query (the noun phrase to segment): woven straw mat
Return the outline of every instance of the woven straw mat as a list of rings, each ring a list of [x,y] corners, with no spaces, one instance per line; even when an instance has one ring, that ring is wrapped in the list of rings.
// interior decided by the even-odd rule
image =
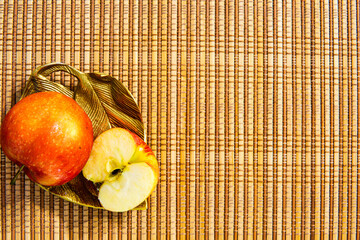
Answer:
[[[29,1],[1,0],[0,5],[0,32],[1,120],[18,99],[31,71],[42,64],[53,62],[64,62],[84,72],[100,71],[112,75],[124,83],[133,94],[141,109],[148,143],[153,150],[160,164],[160,179],[157,188],[150,198],[148,210],[116,213],[84,207],[67,202],[42,190],[22,173],[15,187],[8,184],[18,168],[2,153],[1,157],[0,234],[2,239],[118,239],[168,237],[172,239],[227,239],[293,237],[315,238],[348,237],[355,239],[360,232],[360,103],[360,2],[351,0],[292,1],[288,0],[151,1],[131,0],[117,1],[57,0]],[[73,89],[77,80],[65,74],[57,74],[54,78]]]

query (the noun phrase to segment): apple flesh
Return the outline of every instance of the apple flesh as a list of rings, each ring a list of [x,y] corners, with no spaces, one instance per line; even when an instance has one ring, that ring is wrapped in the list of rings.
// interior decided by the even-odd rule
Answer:
[[[24,170],[30,179],[42,185],[48,186],[61,185],[69,181],[79,174],[84,166],[90,154],[93,142],[93,132],[91,120],[80,106],[71,98],[59,93],[53,92],[38,92],[30,95],[21,100],[9,111],[5,117],[1,127],[1,142],[3,151],[8,158],[20,166],[25,165]]]
[[[125,129],[119,128],[112,128],[102,133],[95,139],[90,156],[83,170],[84,177],[95,183],[102,183],[99,189],[99,201],[105,209],[116,212],[122,212],[130,210],[142,203],[151,193],[155,188],[158,181],[159,171],[158,164],[154,154],[148,145],[139,137],[135,134]]]

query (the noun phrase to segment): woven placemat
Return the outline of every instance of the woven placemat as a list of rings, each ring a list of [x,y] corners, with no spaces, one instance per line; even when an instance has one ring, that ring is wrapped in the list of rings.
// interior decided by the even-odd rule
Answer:
[[[121,239],[139,236],[151,239],[160,235],[182,239],[237,238],[250,237],[321,236],[325,238],[360,234],[360,166],[358,162],[360,151],[360,103],[360,13],[358,1],[299,1],[266,0],[184,1],[84,1],[65,0],[59,1],[6,1],[0,1],[0,33],[1,119],[19,98],[22,87],[35,67],[50,62],[64,62],[84,72],[103,71],[121,80],[132,92],[142,111],[148,143],[154,151],[160,164],[161,173],[159,185],[150,198],[148,210],[117,214],[71,204],[42,190],[23,175],[14,187],[8,184],[18,168],[2,154],[1,158],[0,233],[2,239]],[[67,75],[59,74],[52,77],[73,89],[77,82]]]

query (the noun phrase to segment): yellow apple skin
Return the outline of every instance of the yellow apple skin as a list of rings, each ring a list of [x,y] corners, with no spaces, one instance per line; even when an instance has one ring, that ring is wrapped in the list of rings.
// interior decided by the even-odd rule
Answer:
[[[5,117],[1,127],[1,142],[3,151],[8,158],[20,166],[25,165],[24,171],[30,179],[42,185],[49,186],[61,185],[69,181],[79,174],[86,163],[90,154],[93,142],[93,132],[91,120],[80,106],[71,98],[59,93],[53,92],[40,92],[29,95],[20,101],[9,111]]]
[[[153,170],[157,179],[159,176],[159,168],[157,159],[156,159],[154,154],[150,147],[137,135],[134,133],[130,131],[128,132],[133,136],[135,143],[135,144],[137,147],[137,154],[142,157],[137,158],[132,158],[130,161],[130,163],[134,163],[138,161],[137,160],[142,159],[144,160],[140,162],[144,162],[148,164]],[[156,185],[155,183],[153,190],[155,189]]]

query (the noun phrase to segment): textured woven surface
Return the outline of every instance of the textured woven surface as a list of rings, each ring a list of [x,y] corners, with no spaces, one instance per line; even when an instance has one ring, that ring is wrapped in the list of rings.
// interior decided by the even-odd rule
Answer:
[[[17,238],[56,239],[114,239],[139,236],[151,239],[157,235],[166,235],[183,239],[254,236],[308,236],[342,236],[360,234],[360,166],[358,162],[360,151],[360,103],[360,13],[358,1],[281,1],[262,0],[190,1],[94,1],[20,1],[0,1],[0,34],[1,118],[15,104],[32,69],[42,64],[57,61],[67,63],[84,72],[100,71],[108,73],[121,80],[133,93],[142,111],[148,142],[155,152],[161,167],[160,183],[151,198],[148,210],[118,214],[73,205],[43,191],[23,175],[13,188],[9,183],[17,168],[1,154],[1,203],[0,232],[3,239]],[[53,78],[71,87],[77,83],[71,77],[59,74]]]

